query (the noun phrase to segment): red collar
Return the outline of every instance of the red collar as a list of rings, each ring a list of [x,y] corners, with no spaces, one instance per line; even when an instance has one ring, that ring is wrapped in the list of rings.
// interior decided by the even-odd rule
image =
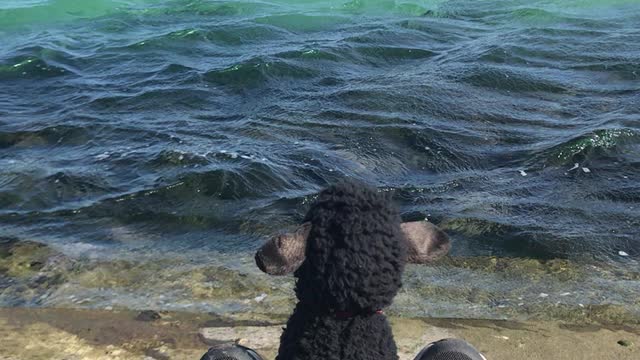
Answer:
[[[347,319],[352,318],[358,315],[369,315],[380,314],[384,314],[383,310],[380,309],[372,312],[355,313],[346,311],[337,311],[333,313],[336,318],[340,320],[344,320]]]

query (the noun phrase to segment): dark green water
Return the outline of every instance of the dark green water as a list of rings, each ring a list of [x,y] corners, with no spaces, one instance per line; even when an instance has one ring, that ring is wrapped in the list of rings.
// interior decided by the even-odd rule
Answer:
[[[256,283],[282,280],[260,278],[250,258],[265,236],[300,220],[314,194],[327,184],[350,175],[394,193],[406,219],[426,217],[444,227],[454,239],[452,256],[479,258],[487,256],[541,263],[561,259],[592,275],[566,280],[552,277],[534,285],[524,274],[496,275],[482,266],[450,266],[409,269],[406,292],[399,299],[398,311],[443,316],[513,316],[522,300],[623,305],[637,312],[640,283],[637,276],[640,243],[640,0],[496,1],[356,1],[54,0],[4,0],[0,5],[0,236],[43,242],[76,261],[166,263],[166,267],[142,270],[137,282],[90,287],[91,281],[67,280],[65,289],[51,287],[31,296],[18,295],[23,282],[0,271],[0,305],[64,305],[89,291],[92,306],[171,307],[183,304],[207,311],[215,304],[214,293],[197,304],[190,303],[193,294],[174,289],[160,273],[215,266],[258,277]],[[100,271],[101,276],[123,277],[121,268]],[[426,284],[437,284],[441,290],[420,290]],[[474,288],[491,293],[485,296],[473,295]],[[500,315],[503,308],[515,308],[514,313]],[[241,295],[253,298],[251,285]],[[160,293],[168,300],[150,303]],[[149,283],[143,291],[131,284]],[[460,286],[472,293],[458,294]]]

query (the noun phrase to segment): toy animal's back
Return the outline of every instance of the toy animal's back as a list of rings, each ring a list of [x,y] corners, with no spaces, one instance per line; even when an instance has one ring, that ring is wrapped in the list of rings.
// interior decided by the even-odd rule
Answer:
[[[312,224],[307,241],[304,261],[295,272],[298,303],[283,333],[277,360],[313,360],[317,359],[356,360],[397,360],[397,349],[388,323],[381,309],[391,304],[401,285],[401,280],[407,255],[406,242],[400,229],[400,218],[387,196],[362,184],[352,182],[335,185],[323,191],[309,211],[305,220]]]
[[[299,304],[288,322],[281,339],[281,345],[276,360],[398,360],[397,350],[388,321],[383,314],[374,314],[344,318],[315,315],[302,309]]]

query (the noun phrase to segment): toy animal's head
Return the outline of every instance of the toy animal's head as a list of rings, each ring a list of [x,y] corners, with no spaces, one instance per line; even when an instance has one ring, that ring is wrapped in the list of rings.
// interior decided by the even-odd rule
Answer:
[[[311,225],[308,233],[304,260],[294,274],[297,279],[296,292],[299,301],[320,311],[329,311],[358,313],[373,312],[389,305],[401,286],[401,279],[407,257],[406,241],[400,227],[400,217],[387,196],[361,183],[345,182],[330,187],[320,193],[316,201],[308,212],[305,220]]]

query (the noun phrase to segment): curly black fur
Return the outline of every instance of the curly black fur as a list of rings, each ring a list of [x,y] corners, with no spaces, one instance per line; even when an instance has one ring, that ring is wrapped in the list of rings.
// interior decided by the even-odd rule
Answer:
[[[312,227],[307,243],[304,262],[295,272],[298,303],[281,338],[279,353],[276,360],[398,360],[397,351],[390,327],[384,315],[376,312],[389,305],[402,285],[401,278],[406,260],[406,245],[402,238],[399,215],[386,196],[360,183],[346,182],[330,187],[322,192],[307,214],[305,221],[311,221]]]

